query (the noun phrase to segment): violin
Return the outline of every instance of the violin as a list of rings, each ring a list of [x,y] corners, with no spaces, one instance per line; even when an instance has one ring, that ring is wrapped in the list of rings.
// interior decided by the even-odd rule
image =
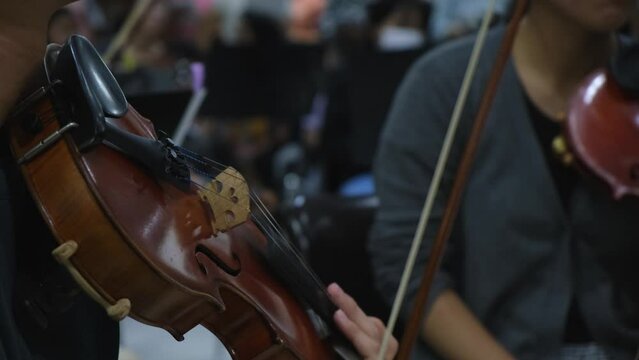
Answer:
[[[356,353],[331,322],[334,308],[322,284],[287,240],[275,221],[238,171],[177,146],[168,139],[159,139],[151,123],[130,106],[112,75],[88,40],[80,36],[72,36],[64,46],[49,45],[44,62],[46,83],[17,106],[8,123],[12,151],[36,204],[59,244],[52,254],[71,274],[78,284],[116,320],[129,316],[144,323],[163,328],[178,340],[199,323],[216,335],[226,347],[233,359],[358,359]]]
[[[565,136],[554,141],[553,148],[566,164],[576,163],[579,167],[608,185],[615,199],[620,199],[626,196],[639,196],[639,74],[635,68],[639,57],[639,43],[623,44],[607,68],[598,70],[586,78],[571,100],[565,126]]]

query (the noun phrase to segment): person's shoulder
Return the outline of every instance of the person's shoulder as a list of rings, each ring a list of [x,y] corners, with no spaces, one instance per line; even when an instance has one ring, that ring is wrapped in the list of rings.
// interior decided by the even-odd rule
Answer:
[[[419,58],[414,64],[410,72],[410,76],[427,76],[432,80],[438,77],[442,77],[447,79],[463,77],[477,37],[476,33],[442,43],[434,47]],[[497,25],[489,31],[486,40],[484,49],[482,51],[480,65],[480,73],[482,68],[481,64],[492,63],[486,57],[496,53],[505,29],[504,25]]]
[[[458,96],[459,91],[477,35],[472,35],[442,44],[425,54],[414,63],[404,79],[395,96],[392,108],[388,117],[382,139],[386,143],[394,143],[403,148],[410,147],[421,150],[423,138],[445,131],[450,115]],[[473,82],[467,103],[467,108],[473,108],[480,97],[472,95],[480,92],[476,90],[482,87],[488,75],[503,34],[503,26],[498,26],[490,30],[480,59],[480,63]],[[471,121],[465,117],[460,125],[462,131],[470,127]]]

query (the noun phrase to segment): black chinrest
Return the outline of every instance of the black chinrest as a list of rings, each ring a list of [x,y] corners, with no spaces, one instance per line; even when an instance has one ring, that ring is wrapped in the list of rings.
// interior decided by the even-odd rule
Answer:
[[[57,66],[55,74],[63,83],[78,77],[83,91],[87,94],[93,95],[97,100],[101,110],[105,116],[116,118],[122,117],[127,111],[127,101],[119,85],[109,69],[103,61],[97,51],[93,46],[85,37],[78,35],[72,35],[61,50],[58,59],[60,60],[70,57],[72,66]],[[57,65],[61,65],[61,61],[57,61]]]
[[[105,117],[119,118],[125,115],[128,109],[128,103],[118,83],[91,43],[84,36],[72,35],[62,48],[50,46],[45,61],[50,82],[59,81],[63,84],[66,92],[71,98],[73,105],[73,120],[81,125],[74,134],[78,144],[81,149],[100,143],[106,128]]]
[[[155,176],[172,184],[181,189],[187,189],[190,184],[188,167],[172,149],[173,143],[169,140],[159,140],[134,134],[107,122],[106,118],[121,118],[128,112],[128,103],[118,83],[91,43],[84,36],[72,35],[64,46],[52,45],[48,46],[44,61],[46,72],[54,98],[55,110],[61,123],[75,123],[74,129],[70,133],[75,143],[80,151],[88,151],[98,144],[105,144],[143,165]]]

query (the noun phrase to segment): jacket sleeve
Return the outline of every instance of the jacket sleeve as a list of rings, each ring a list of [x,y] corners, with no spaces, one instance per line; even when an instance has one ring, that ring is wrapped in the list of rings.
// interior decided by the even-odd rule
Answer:
[[[445,48],[435,50],[418,61],[407,75],[397,93],[380,141],[374,169],[377,194],[380,199],[380,205],[371,234],[368,247],[378,290],[389,304],[393,303],[437,161],[454,105],[467,59],[466,50]],[[410,312],[434,238],[438,230],[460,156],[461,150],[458,144],[452,148],[451,160],[446,168],[439,194],[436,199],[407,293],[407,299],[402,308],[402,314],[405,319]],[[451,263],[460,260],[454,258],[456,243],[461,240],[457,229],[448,245],[447,254],[440,271],[436,276],[429,298],[429,304],[446,289],[453,287],[455,283]],[[465,137],[469,123],[463,121],[460,127],[460,137]]]

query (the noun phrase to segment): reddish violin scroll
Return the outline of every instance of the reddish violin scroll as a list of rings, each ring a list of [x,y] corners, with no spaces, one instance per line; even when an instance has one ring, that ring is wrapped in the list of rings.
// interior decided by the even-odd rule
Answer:
[[[628,195],[639,196],[639,101],[618,86],[608,71],[601,70],[588,77],[571,101],[566,127],[568,143],[574,155],[580,163],[611,187],[614,197],[618,199]]]
[[[198,190],[183,191],[150,176],[140,165],[105,145],[99,145],[85,152],[78,152],[68,133],[43,152],[21,165],[21,170],[41,212],[60,245],[55,254],[58,260],[66,266],[86,291],[106,307],[112,317],[120,319],[128,315],[142,322],[163,328],[179,340],[194,326],[201,324],[217,335],[227,348],[234,359],[333,359],[333,353],[317,334],[304,309],[283,285],[271,275],[259,254],[268,241],[249,219],[225,232],[214,228],[213,212]],[[17,121],[11,127],[12,150],[17,159],[60,128],[50,98],[43,98],[31,115],[40,120],[43,130],[34,135]],[[119,128],[149,138],[156,138],[150,122],[131,109],[124,118],[113,121]]]

